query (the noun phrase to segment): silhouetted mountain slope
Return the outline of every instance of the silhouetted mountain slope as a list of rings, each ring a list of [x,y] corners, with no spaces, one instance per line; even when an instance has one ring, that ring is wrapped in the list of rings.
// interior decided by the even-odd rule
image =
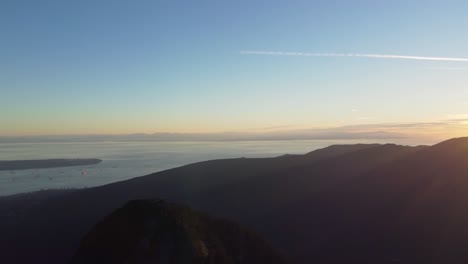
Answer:
[[[184,203],[219,217],[225,217],[250,227],[257,231],[294,263],[468,263],[468,256],[465,252],[468,240],[468,139],[462,138],[447,141],[430,147],[409,147],[390,145],[333,146],[304,155],[291,155],[268,159],[237,159],[202,162],[109,185],[67,193],[24,211],[16,224],[21,232],[11,231],[2,225],[4,236],[0,238],[1,247],[10,249],[2,253],[7,258],[30,249],[30,254],[19,256],[25,259],[48,259],[50,263],[59,263],[71,256],[82,236],[100,219],[129,200],[158,197],[174,202]]]
[[[75,264],[110,263],[114,264],[123,263],[147,263],[162,264],[166,263],[221,264],[252,264],[263,263],[280,264],[285,263],[282,259],[266,242],[253,232],[245,229],[230,221],[212,218],[206,214],[193,211],[189,208],[172,204],[159,200],[134,200],[112,213],[94,227],[83,239],[80,246],[71,263]]]
[[[380,247],[384,242],[396,253],[400,254],[402,259],[419,263],[468,263],[468,255],[465,250],[468,243],[468,232],[465,227],[468,222],[468,138],[450,140],[434,146],[416,155],[393,164],[381,167],[364,175],[357,181],[343,188],[335,190],[344,194],[343,200],[347,201],[346,207],[352,208],[356,218],[367,213],[374,227],[373,234],[366,237],[375,239],[370,243]],[[369,244],[364,244],[363,248],[369,248]]]

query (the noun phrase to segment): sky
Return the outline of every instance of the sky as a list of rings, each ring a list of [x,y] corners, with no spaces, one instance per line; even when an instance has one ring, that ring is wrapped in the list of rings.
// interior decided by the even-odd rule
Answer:
[[[234,1],[80,0],[1,0],[0,8],[0,136],[160,133],[195,133],[296,131],[351,128],[369,132],[375,131],[443,137],[468,135],[468,34],[467,1],[400,0],[388,1],[371,0],[365,1],[312,1]]]

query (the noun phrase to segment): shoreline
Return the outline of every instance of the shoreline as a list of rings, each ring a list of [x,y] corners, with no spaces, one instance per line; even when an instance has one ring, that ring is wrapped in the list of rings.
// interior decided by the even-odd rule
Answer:
[[[33,169],[54,168],[67,167],[89,165],[94,165],[102,162],[103,160],[99,159],[91,158],[89,159],[52,159],[30,160],[0,160],[0,171],[9,171],[22,170]]]

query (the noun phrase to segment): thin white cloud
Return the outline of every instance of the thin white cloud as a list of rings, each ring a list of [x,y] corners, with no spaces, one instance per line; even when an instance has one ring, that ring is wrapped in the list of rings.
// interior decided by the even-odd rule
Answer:
[[[468,58],[441,57],[414,56],[402,55],[376,54],[345,53],[319,53],[297,52],[273,51],[251,50],[244,51],[240,51],[240,54],[247,55],[256,55],[279,56],[289,56],[312,57],[359,57],[364,58],[387,59],[394,59],[413,60],[436,61],[464,62],[468,62]]]
[[[376,119],[374,117],[368,116],[361,116],[363,117],[358,117],[357,120],[360,121],[367,120]]]
[[[468,114],[450,114],[446,116],[445,119],[452,120],[468,119]]]
[[[455,71],[463,71],[468,70],[468,68],[458,67],[430,67],[427,69],[434,70],[438,70]]]
[[[260,128],[263,130],[271,130],[282,129],[295,127],[299,127],[302,125],[283,125],[279,126],[273,126]]]

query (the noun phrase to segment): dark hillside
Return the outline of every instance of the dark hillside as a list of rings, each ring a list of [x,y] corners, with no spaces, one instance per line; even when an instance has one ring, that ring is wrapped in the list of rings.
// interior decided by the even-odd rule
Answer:
[[[6,257],[16,254],[22,258],[47,259],[52,263],[58,263],[70,257],[82,236],[103,217],[129,200],[159,197],[174,202],[183,203],[217,216],[237,221],[256,230],[287,257],[298,263],[468,263],[468,254],[464,253],[468,240],[468,233],[465,227],[468,221],[468,140],[463,138],[446,141],[431,147],[408,147],[393,145],[372,145],[334,146],[302,155],[291,155],[268,159],[237,159],[202,162],[109,185],[68,193],[24,211],[16,226],[21,228],[20,232],[1,230],[6,235],[0,240]],[[42,242],[46,238],[42,235],[47,233],[47,244]],[[30,255],[20,255],[27,250]]]
[[[169,263],[218,264],[255,264],[260,263],[285,264],[284,260],[261,238],[257,234],[234,223],[226,220],[213,218],[204,213],[194,211],[187,207],[172,204],[159,200],[132,200],[123,207],[113,212],[96,225],[83,239],[78,250],[71,263],[75,264],[110,263],[114,264],[123,263],[149,263],[160,264]]]

